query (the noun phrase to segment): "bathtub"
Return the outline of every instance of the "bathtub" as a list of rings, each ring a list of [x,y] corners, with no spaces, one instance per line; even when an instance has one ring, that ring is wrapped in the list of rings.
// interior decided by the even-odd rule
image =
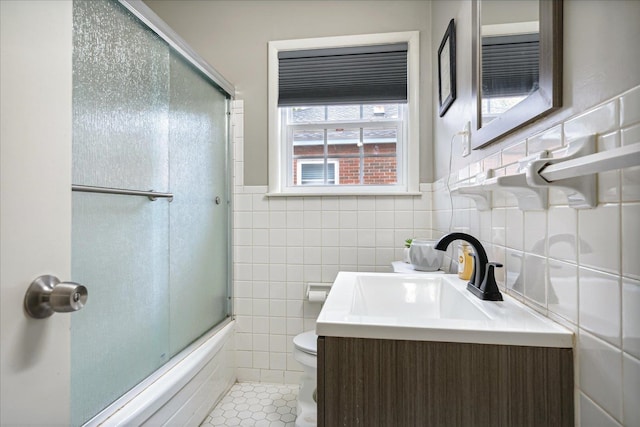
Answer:
[[[234,337],[235,321],[225,321],[174,357],[173,359],[89,421],[84,426],[158,426],[163,425],[198,426],[233,384],[236,380],[234,349]]]

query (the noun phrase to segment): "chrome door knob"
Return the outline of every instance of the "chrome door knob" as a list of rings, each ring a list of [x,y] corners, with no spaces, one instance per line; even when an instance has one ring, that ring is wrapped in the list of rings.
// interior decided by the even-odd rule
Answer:
[[[88,291],[83,285],[73,282],[61,282],[57,277],[50,275],[44,275],[35,279],[29,287],[25,295],[24,304],[24,308],[28,315],[34,318],[40,319],[49,317],[55,312],[71,312],[80,310],[86,303],[88,296]]]

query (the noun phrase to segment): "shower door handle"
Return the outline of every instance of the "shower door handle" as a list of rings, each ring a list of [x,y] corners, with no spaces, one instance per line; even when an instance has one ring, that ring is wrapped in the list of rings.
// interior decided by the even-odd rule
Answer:
[[[30,285],[25,295],[24,306],[26,313],[31,317],[38,319],[46,318],[50,316],[55,312],[63,313],[77,311],[84,307],[88,297],[88,292],[86,287],[80,284],[73,282],[61,282],[57,277],[50,275],[43,275],[35,279]]]

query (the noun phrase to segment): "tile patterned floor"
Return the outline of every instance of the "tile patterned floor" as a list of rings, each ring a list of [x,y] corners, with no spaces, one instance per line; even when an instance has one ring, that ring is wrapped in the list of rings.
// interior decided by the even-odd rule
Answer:
[[[291,385],[254,383],[236,383],[202,423],[200,427],[239,426],[272,427],[293,427],[295,422],[297,397],[299,385]]]

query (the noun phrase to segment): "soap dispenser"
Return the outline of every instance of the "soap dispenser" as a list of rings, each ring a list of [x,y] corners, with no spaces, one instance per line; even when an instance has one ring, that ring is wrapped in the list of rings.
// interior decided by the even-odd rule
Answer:
[[[470,246],[466,243],[461,243],[458,247],[458,277],[463,280],[470,280],[473,269],[473,263],[472,250]]]

